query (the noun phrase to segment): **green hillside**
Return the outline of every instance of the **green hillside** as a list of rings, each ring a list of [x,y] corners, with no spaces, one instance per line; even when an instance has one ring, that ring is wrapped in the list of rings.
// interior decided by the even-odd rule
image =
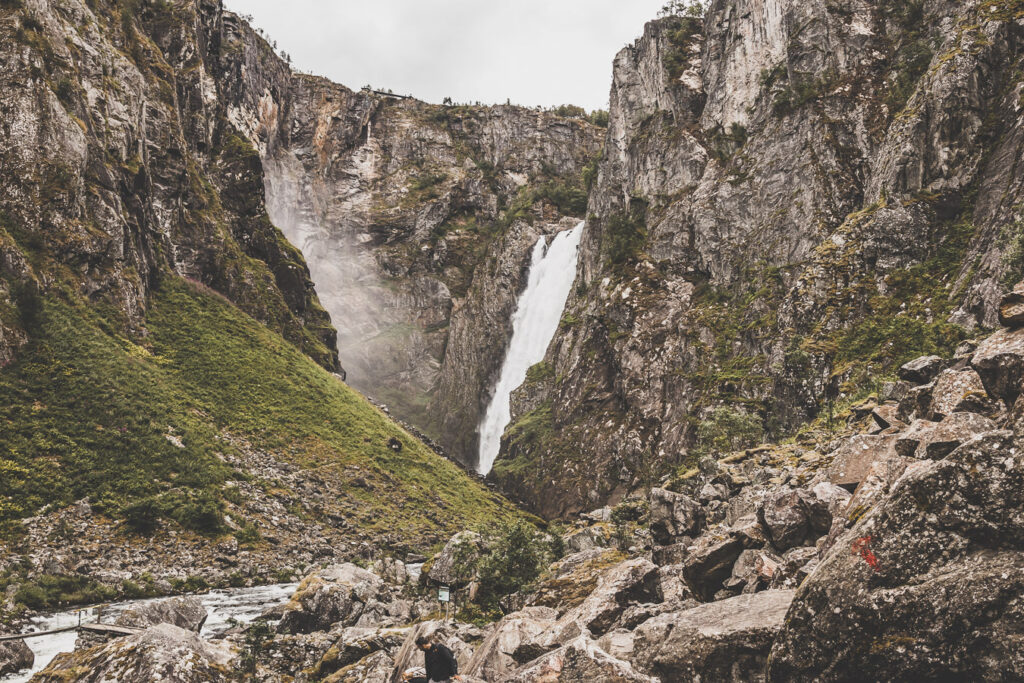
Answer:
[[[248,449],[263,449],[277,458],[340,479],[344,496],[366,530],[385,530],[409,543],[508,513],[508,504],[400,428],[363,398],[281,338],[208,289],[172,276],[155,293],[147,319],[148,335],[132,341],[121,336],[121,327],[69,292],[21,301],[21,313],[33,339],[12,365],[0,371],[0,519],[7,521],[34,514],[49,503],[62,505],[89,495],[97,510],[144,528],[158,518],[172,519],[201,533],[220,533],[226,480],[250,478],[223,460]]]

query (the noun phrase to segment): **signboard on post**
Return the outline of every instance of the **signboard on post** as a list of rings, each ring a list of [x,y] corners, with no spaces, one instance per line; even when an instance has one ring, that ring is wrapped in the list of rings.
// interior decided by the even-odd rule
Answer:
[[[438,600],[445,603],[450,602],[450,586],[440,586],[438,589]]]

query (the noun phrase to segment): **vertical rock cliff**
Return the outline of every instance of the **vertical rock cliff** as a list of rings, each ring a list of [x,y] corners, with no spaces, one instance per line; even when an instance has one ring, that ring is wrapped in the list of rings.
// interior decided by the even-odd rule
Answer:
[[[9,362],[27,337],[15,311],[18,298],[65,281],[91,301],[120,311],[120,325],[126,333],[144,334],[144,317],[150,292],[164,269],[206,284],[302,348],[328,369],[338,369],[334,330],[313,289],[304,260],[271,223],[264,208],[260,160],[230,124],[218,79],[220,5],[214,2],[120,4],[97,1],[90,3],[8,2],[0,12],[5,48],[0,53],[3,63],[0,216],[7,303],[0,327],[0,359]]]
[[[612,500],[705,453],[752,445],[765,436],[782,436],[835,401],[866,394],[899,363],[920,354],[951,350],[972,328],[994,324],[998,291],[1021,276],[1018,160],[1020,152],[1019,6],[1013,2],[790,2],[786,0],[714,0],[704,17],[668,17],[647,25],[643,37],[615,58],[608,133],[596,183],[590,195],[581,266],[560,335],[545,361],[550,371],[522,391],[529,398],[507,436],[493,477],[546,515],[562,515]]]

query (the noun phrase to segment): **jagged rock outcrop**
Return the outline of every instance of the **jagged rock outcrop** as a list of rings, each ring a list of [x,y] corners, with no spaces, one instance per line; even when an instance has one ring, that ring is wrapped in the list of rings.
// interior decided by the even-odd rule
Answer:
[[[916,680],[970,677],[976,680],[999,680],[1024,676],[1024,661],[1021,657],[1024,582],[1021,565],[1023,458],[1010,432],[996,431],[976,437],[939,462],[930,463],[898,480],[891,495],[840,539],[798,593],[771,655],[770,680]]]
[[[544,633],[554,626],[558,616],[558,611],[550,607],[532,606],[510,614],[492,626],[490,632],[474,653],[466,667],[464,673],[487,680],[497,680],[541,655],[548,649],[543,642]]]
[[[0,642],[0,675],[6,676],[31,667],[34,663],[35,659],[35,655],[23,639],[10,641]]]
[[[60,683],[71,680],[93,683],[116,680],[122,683],[147,683],[158,680],[180,683],[216,683],[234,680],[230,663],[235,656],[227,647],[202,640],[196,633],[168,624],[160,624],[135,635],[113,640],[103,645],[58,656],[32,679],[44,683]]]
[[[338,369],[334,329],[319,303],[302,256],[269,221],[265,208],[259,159],[228,119],[226,95],[218,80],[221,9],[219,2],[203,0],[133,8],[113,2],[14,3],[3,9],[3,80],[0,107],[5,128],[0,136],[1,196],[0,203],[4,312],[0,335],[0,358],[7,362],[24,339],[26,287],[47,289],[65,278],[79,294],[120,311],[124,334],[137,338],[144,334],[144,318],[151,292],[168,271],[200,282],[227,296],[238,306],[288,338],[329,369]]]
[[[1020,32],[1006,3],[930,1],[896,6],[871,0],[819,3],[714,0],[704,18],[670,17],[648,24],[642,37],[615,59],[608,138],[589,203],[577,282],[566,308],[567,322],[545,359],[552,376],[533,391],[547,411],[518,412],[495,467],[494,480],[546,516],[566,516],[622,497],[656,472],[666,472],[695,455],[752,445],[762,438],[783,435],[863,384],[872,373],[891,372],[916,355],[949,356],[970,327],[994,325],[1004,281],[1019,281],[1019,209],[1010,200],[1024,179],[1014,163],[1024,139],[1014,99]],[[942,368],[921,367],[930,382]]]

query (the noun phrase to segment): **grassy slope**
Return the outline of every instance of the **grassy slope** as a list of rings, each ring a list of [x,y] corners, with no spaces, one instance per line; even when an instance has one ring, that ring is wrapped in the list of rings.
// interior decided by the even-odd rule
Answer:
[[[154,495],[171,509],[196,499],[199,493],[218,501],[224,480],[239,477],[217,456],[236,448],[239,441],[273,452],[279,459],[322,470],[323,476],[362,480],[345,486],[367,529],[386,530],[412,542],[425,531],[451,530],[508,512],[507,504],[403,431],[360,396],[279,337],[209,290],[172,277],[167,279],[155,297],[148,318],[149,337],[136,343],[123,338],[94,310],[70,296],[44,298],[33,341],[14,364],[0,371],[0,520],[30,515],[47,503],[65,504],[88,494],[104,510],[116,515],[134,501]],[[402,442],[400,452],[387,445],[392,437]],[[174,445],[168,434],[180,440],[184,448]]]

